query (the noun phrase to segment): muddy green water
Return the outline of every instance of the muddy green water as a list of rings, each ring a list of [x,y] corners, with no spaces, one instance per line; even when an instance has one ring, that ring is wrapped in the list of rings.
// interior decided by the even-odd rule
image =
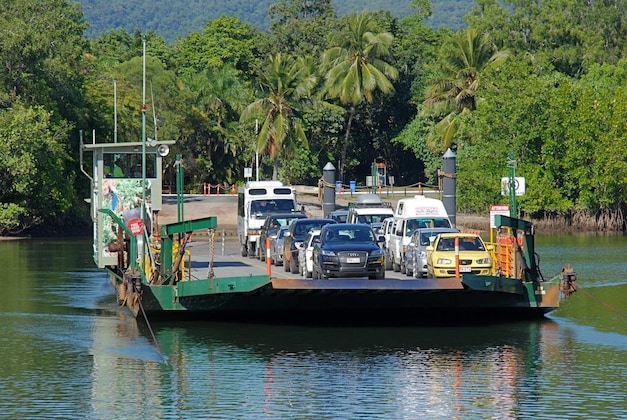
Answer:
[[[623,236],[593,236],[561,235],[536,238],[542,272],[548,277],[558,272],[566,261],[576,269],[580,290],[544,321],[466,327],[374,328],[334,328],[203,323],[153,325],[157,345],[148,330],[117,307],[105,273],[93,267],[90,239],[0,242],[1,289],[0,296],[0,418],[124,419],[153,418],[254,419],[320,419],[547,418],[627,418],[627,238]]]

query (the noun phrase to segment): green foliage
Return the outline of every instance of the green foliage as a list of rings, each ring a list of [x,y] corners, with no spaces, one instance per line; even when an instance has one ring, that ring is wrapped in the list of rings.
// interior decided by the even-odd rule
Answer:
[[[316,56],[326,49],[328,34],[336,31],[338,26],[335,11],[328,0],[321,0],[306,2],[299,0],[281,0],[269,7],[269,15],[272,22],[270,29],[272,45],[270,52],[275,53],[280,52],[295,55],[311,55]]]
[[[66,174],[69,158],[64,146],[69,134],[69,125],[62,123],[56,123],[51,120],[51,114],[40,107],[27,107],[15,102],[11,110],[0,111],[0,204],[2,204],[2,217],[4,224],[0,226],[0,234],[18,233],[25,229],[35,226],[59,216],[70,209],[76,198],[73,188],[74,176]]]
[[[268,58],[268,62],[262,73],[260,98],[248,105],[241,117],[243,122],[255,120],[259,125],[257,140],[256,151],[269,155],[273,162],[273,172],[272,179],[278,179],[279,155],[291,159],[298,144],[307,146],[307,140],[302,122],[303,107],[311,99],[311,95],[317,83],[317,79],[312,57],[300,57],[296,59],[292,56],[279,53]]]
[[[241,22],[237,17],[221,17],[207,23],[202,33],[194,33],[183,39],[179,39],[176,44],[177,67],[183,71],[203,71],[209,68],[219,68],[226,65],[236,69],[241,73],[249,73],[251,68],[255,66],[256,61],[255,54],[256,49],[255,38],[259,36],[256,30],[248,24]]]
[[[539,66],[548,69],[554,69],[570,76],[577,76],[583,73],[594,63],[603,62],[614,64],[623,56],[627,46],[627,5],[624,0],[607,2],[603,0],[580,1],[572,0],[557,0],[541,2],[525,0],[506,1],[488,0],[479,0],[474,7],[472,15],[468,20],[473,27],[482,32],[489,33],[500,47],[532,55]]]
[[[195,32],[200,32],[206,22],[225,16],[237,17],[242,21],[264,31],[271,27],[273,19],[268,13],[270,9],[281,3],[274,0],[217,0],[209,3],[205,0],[134,0],[131,6],[127,0],[81,0],[86,19],[90,24],[87,34],[94,39],[113,28],[119,28],[131,33],[138,31],[154,31],[159,33],[170,42],[186,37]],[[381,10],[389,10],[395,17],[403,18],[411,15],[413,0],[334,0],[330,2],[340,17],[366,10],[373,12]],[[465,26],[463,16],[471,10],[474,0],[432,0],[433,13],[428,22],[433,28],[446,27],[458,30]],[[321,3],[329,3],[325,0]]]
[[[81,58],[85,42],[82,36],[86,24],[81,21],[82,16],[79,5],[63,0],[37,1],[5,0],[0,9],[0,27],[4,28],[0,41],[0,59],[3,69],[0,73],[0,107],[9,107],[18,96],[26,104],[39,104],[57,112],[55,118],[76,118],[82,101],[80,87],[82,83]]]

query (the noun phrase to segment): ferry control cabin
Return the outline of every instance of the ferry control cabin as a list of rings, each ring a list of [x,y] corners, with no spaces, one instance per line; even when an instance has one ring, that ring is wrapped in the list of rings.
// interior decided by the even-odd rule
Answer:
[[[115,224],[109,211],[119,216],[130,229],[140,229],[149,236],[153,217],[162,207],[162,159],[169,151],[168,147],[175,141],[162,141],[143,144],[143,142],[97,143],[95,142],[81,145],[81,161],[85,152],[92,152],[92,166],[90,172],[84,170],[91,183],[90,211],[93,224],[93,253],[95,264],[100,268],[118,266],[118,253],[114,247],[117,237]],[[144,205],[147,220],[142,221],[142,205]],[[143,167],[144,157],[143,149],[145,149],[145,167]],[[145,186],[141,184],[145,176]],[[139,239],[143,236],[139,231]]]

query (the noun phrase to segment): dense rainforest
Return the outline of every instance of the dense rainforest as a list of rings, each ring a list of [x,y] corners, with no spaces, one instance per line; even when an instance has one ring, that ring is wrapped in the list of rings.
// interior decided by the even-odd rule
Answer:
[[[130,33],[137,31],[154,31],[169,42],[185,37],[194,32],[201,32],[207,21],[216,19],[222,16],[235,16],[259,30],[267,31],[272,23],[268,11],[275,0],[113,0],[76,0],[82,4],[85,20],[90,24],[86,32],[87,36],[94,38],[113,29],[122,29]],[[465,25],[463,18],[471,9],[475,0],[433,0],[431,4],[432,14],[426,18],[425,23],[432,28],[444,27],[456,30],[462,29]],[[331,4],[339,17],[366,10],[373,12],[383,10],[398,18],[404,18],[412,14],[411,0],[332,0]]]
[[[374,159],[383,159],[398,185],[437,184],[442,154],[449,148],[457,154],[457,202],[459,211],[486,213],[489,205],[508,201],[501,194],[500,179],[507,174],[508,156],[514,156],[517,176],[526,177],[526,193],[518,199],[518,210],[524,217],[560,219],[578,228],[584,226],[599,230],[624,230],[627,195],[627,0],[556,0],[551,2],[478,0],[466,16],[467,27],[458,30],[426,24],[433,11],[429,0],[411,0],[409,14],[401,19],[388,11],[363,11],[340,16],[330,0],[278,0],[268,8],[269,27],[262,30],[234,16],[224,15],[205,22],[203,29],[169,42],[156,30],[145,33],[115,29],[92,38],[80,3],[66,0],[6,0],[0,12],[0,58],[3,70],[0,74],[0,235],[75,229],[86,221],[89,185],[79,166],[79,130],[96,134],[98,141],[114,141],[114,82],[118,141],[141,141],[143,48],[146,44],[147,104],[149,116],[146,131],[161,140],[176,140],[166,161],[166,177],[171,177],[175,154],[183,156],[187,188],[196,192],[202,183],[242,184],[244,167],[250,167],[259,153],[261,176],[296,184],[316,184],[327,161],[335,164],[340,180],[363,183]]]

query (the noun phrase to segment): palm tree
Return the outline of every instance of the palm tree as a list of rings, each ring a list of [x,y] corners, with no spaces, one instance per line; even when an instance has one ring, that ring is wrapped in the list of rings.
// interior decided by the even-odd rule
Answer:
[[[476,109],[476,93],[480,86],[480,75],[485,69],[506,59],[510,55],[505,51],[497,51],[486,34],[481,35],[471,28],[453,34],[449,40],[445,43],[441,52],[444,59],[442,67],[442,77],[435,79],[427,90],[425,104],[425,111],[431,115],[441,118],[428,142],[433,149],[440,149],[436,144],[440,139],[442,150],[449,149],[460,126],[459,115],[471,112]]]
[[[195,160],[188,168],[197,168],[201,177],[206,177],[207,173],[211,173],[212,182],[218,180],[232,182],[237,175],[241,166],[241,157],[244,145],[237,129],[237,122],[241,113],[250,100],[251,94],[250,88],[238,78],[236,70],[228,65],[218,68],[211,68],[201,73],[196,73],[182,77],[182,89],[188,94],[190,107],[187,116],[193,129],[188,132],[187,144],[191,158]]]
[[[309,101],[311,92],[316,85],[317,79],[312,69],[314,62],[311,57],[296,58],[279,53],[269,57],[268,65],[262,74],[261,91],[264,96],[248,105],[242,114],[241,120],[259,119],[261,124],[257,136],[257,151],[269,155],[273,162],[273,180],[278,179],[279,156],[282,152],[288,157],[298,143],[307,144],[307,140],[301,118],[302,108]]]
[[[327,70],[325,77],[325,86],[326,96],[331,99],[337,99],[344,106],[348,106],[346,128],[340,163],[340,179],[344,178],[344,166],[348,145],[351,126],[356,106],[364,102],[372,103],[374,99],[374,94],[378,89],[386,95],[395,92],[392,82],[398,78],[398,70],[383,59],[390,56],[390,48],[394,39],[393,35],[388,32],[378,32],[377,25],[372,14],[365,12],[358,15],[351,15],[348,19],[348,32],[341,34],[336,46],[329,49],[323,55],[323,65]]]

